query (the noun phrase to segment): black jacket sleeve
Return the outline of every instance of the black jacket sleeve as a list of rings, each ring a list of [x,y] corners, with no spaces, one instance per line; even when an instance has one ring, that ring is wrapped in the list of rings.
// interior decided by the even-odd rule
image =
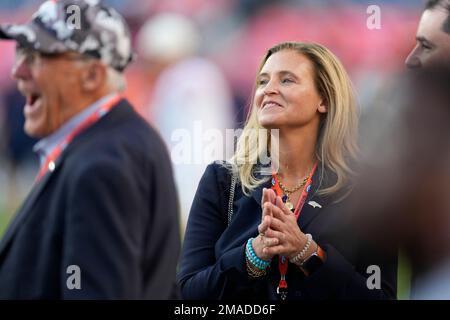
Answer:
[[[194,198],[187,225],[178,276],[183,299],[220,299],[229,286],[237,283],[246,284],[248,279],[245,267],[245,245],[229,249],[220,256],[216,256],[215,245],[221,235],[227,226],[227,212],[223,209],[226,208],[224,201],[228,201],[229,194],[224,185],[229,187],[229,183],[218,181],[217,172],[219,165],[213,164],[208,166],[199,184],[198,189]]]

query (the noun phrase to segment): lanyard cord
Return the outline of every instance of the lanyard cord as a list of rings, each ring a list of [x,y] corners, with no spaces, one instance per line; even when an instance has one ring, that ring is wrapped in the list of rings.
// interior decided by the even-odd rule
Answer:
[[[92,114],[73,129],[51,152],[46,158],[38,173],[37,177],[35,182],[37,182],[49,171],[53,171],[55,167],[55,162],[60,156],[64,150],[71,142],[74,138],[86,129],[94,124],[102,117],[110,111],[122,97],[121,95],[117,94],[112,97],[102,105],[95,110]]]
[[[286,277],[288,266],[288,259],[284,256],[279,256],[278,263],[279,270],[280,274],[280,280],[277,288],[277,292],[280,296],[282,300],[285,300],[287,296],[288,288]],[[298,221],[299,217],[304,204],[306,201],[310,188],[312,184],[312,178],[317,167],[318,162],[316,162],[311,172],[303,190],[296,207],[294,213]],[[273,173],[272,176],[272,189],[276,192],[277,196],[282,196],[281,188],[280,188],[277,175]]]

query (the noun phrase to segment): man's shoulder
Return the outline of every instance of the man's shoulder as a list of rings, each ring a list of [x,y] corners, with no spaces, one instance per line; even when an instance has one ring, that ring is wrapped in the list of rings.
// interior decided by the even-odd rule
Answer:
[[[160,136],[132,107],[126,100],[122,100],[119,104],[93,126],[89,128],[73,141],[67,148],[65,152],[65,161],[67,166],[74,168],[81,169],[87,166],[101,166],[104,164],[121,166],[123,171],[129,166],[135,166],[140,168],[156,161],[163,163],[171,162],[166,148]]]
[[[109,113],[92,130],[92,134],[99,134],[103,131],[106,135],[117,136],[133,136],[137,138],[140,136],[144,137],[147,142],[149,137],[156,139],[158,143],[161,142],[161,138],[155,129],[143,118],[136,112],[134,108],[126,99],[122,99]]]
[[[97,152],[110,148],[124,148],[131,152],[156,152],[165,147],[162,139],[156,130],[144,119],[137,113],[127,100],[124,99],[106,115],[74,141],[73,149],[79,149],[80,152]]]

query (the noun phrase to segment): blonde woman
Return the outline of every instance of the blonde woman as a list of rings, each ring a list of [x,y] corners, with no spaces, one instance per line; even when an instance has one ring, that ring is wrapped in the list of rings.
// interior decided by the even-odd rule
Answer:
[[[211,164],[206,170],[197,190],[188,221],[178,277],[183,299],[351,299],[355,298],[370,299],[396,298],[396,257],[384,254],[362,239],[346,220],[344,207],[345,199],[350,191],[351,164],[356,158],[357,113],[350,81],[341,63],[329,50],[319,44],[287,42],[276,45],[268,50],[259,68],[251,109],[235,154],[229,165]],[[258,146],[268,141],[271,161],[269,172],[262,164],[264,148]],[[260,129],[268,129],[267,139],[261,139]],[[232,190],[232,176],[238,177],[234,195]],[[232,205],[229,211],[229,197],[232,196]]]

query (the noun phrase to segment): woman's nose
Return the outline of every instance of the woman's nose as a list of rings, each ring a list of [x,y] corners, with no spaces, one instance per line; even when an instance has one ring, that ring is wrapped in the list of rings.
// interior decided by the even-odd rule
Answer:
[[[267,83],[267,84],[264,88],[264,94],[273,94],[278,92],[278,87],[275,81],[272,80]]]

